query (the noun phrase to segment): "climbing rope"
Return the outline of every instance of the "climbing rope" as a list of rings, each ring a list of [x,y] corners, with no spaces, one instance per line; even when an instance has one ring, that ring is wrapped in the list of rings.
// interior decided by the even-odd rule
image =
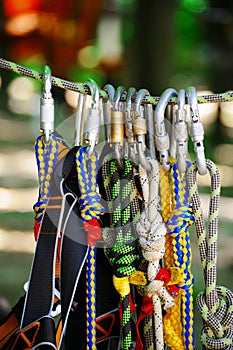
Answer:
[[[122,170],[118,169],[115,159],[112,159],[112,150],[108,144],[103,151],[104,155],[101,162],[101,166],[100,183],[103,179],[104,191],[104,197],[108,203],[108,209],[110,213],[110,227],[103,230],[103,237],[106,244],[105,253],[109,261],[113,268],[113,282],[116,289],[121,297],[121,349],[125,350],[129,350],[133,349],[131,323],[131,315],[134,310],[130,290],[130,284],[141,285],[146,284],[146,280],[143,273],[137,270],[139,258],[135,233],[134,224],[138,219],[140,213],[136,189],[133,178],[133,166],[131,161],[127,157],[123,161],[124,166]]]
[[[104,208],[100,202],[100,197],[97,191],[98,154],[95,150],[88,159],[88,147],[82,147],[77,151],[76,158],[77,174],[80,191],[81,194],[79,198],[81,220],[84,221],[84,228],[88,234],[88,245],[87,264],[86,273],[87,293],[86,297],[87,305],[87,350],[96,350],[96,249],[95,244],[101,237],[101,232],[100,225],[98,221],[99,217],[104,214]]]
[[[193,223],[194,219],[191,206],[189,202],[189,192],[185,177],[182,179],[181,175],[178,169],[178,163],[173,160],[173,163],[170,169],[172,184],[171,183],[174,206],[172,214],[166,223],[167,231],[172,237],[172,243],[174,255],[174,259],[175,267],[179,269],[180,273],[180,280],[177,284],[180,290],[181,294],[182,319],[184,343],[186,350],[190,350],[194,349],[194,334],[193,323],[194,319],[193,308],[193,278],[191,270],[191,250],[190,239],[188,229]]]
[[[44,136],[40,135],[37,139],[35,143],[35,154],[37,162],[38,171],[39,193],[38,199],[36,203],[35,203],[33,207],[35,214],[35,225],[34,229],[36,238],[37,238],[38,229],[40,224],[50,195],[51,189],[52,175],[57,161],[58,151],[58,141],[55,135],[51,134],[50,137],[50,142],[47,144],[44,143]]]
[[[162,304],[164,304],[164,309],[166,310],[174,305],[173,299],[164,287],[164,281],[159,280],[157,276],[160,269],[160,262],[164,255],[165,249],[165,239],[166,229],[161,216],[158,210],[159,167],[158,162],[155,160],[148,158],[148,161],[151,167],[151,174],[148,175],[145,169],[140,164],[139,167],[140,181],[141,183],[145,208],[140,217],[136,227],[139,237],[139,242],[142,248],[142,255],[148,262],[147,272],[148,284],[144,289],[144,294],[147,298],[146,301],[148,304],[148,297],[152,297],[154,314],[154,328],[155,334],[154,339],[155,345],[149,338],[149,344],[146,343],[145,349],[154,349],[154,344],[156,350],[163,350],[164,348],[162,312]],[[144,324],[144,333],[148,329],[149,323]],[[139,345],[135,348],[139,350]],[[151,321],[150,318],[145,321]]]
[[[169,285],[168,287],[169,291],[173,297],[175,303],[173,307],[168,309],[167,312],[163,318],[164,340],[165,344],[172,350],[184,350],[184,343],[182,333],[181,314],[180,316],[181,304],[181,300],[179,290],[175,285]],[[161,208],[161,212],[164,222],[167,222],[171,215],[172,209],[172,203],[170,193],[170,187],[168,173],[161,165],[160,168],[160,188]],[[175,265],[174,260],[174,255],[172,241],[172,237],[167,232],[166,237],[164,259],[164,263],[165,267],[169,270]]]
[[[18,74],[29,77],[42,82],[43,80],[43,74],[31,69],[25,67],[10,61],[0,58],[0,68],[17,73]],[[51,81],[52,85],[60,88],[79,92],[85,94],[90,94],[89,88],[81,84],[76,83],[72,82],[56,77],[51,76]],[[197,96],[197,100],[199,104],[206,103],[230,102],[233,101],[233,92],[226,92],[224,93],[212,94]],[[142,103],[150,103],[156,105],[161,97],[155,97],[147,95],[142,99]],[[100,90],[100,97],[107,99],[108,95],[105,90]],[[177,97],[173,97],[168,103],[177,103]],[[121,100],[126,100],[127,96],[126,91],[122,96]]]
[[[201,334],[201,341],[204,349],[224,349],[229,350],[233,348],[233,293],[225,287],[217,286],[217,251],[218,229],[218,216],[220,196],[220,176],[219,171],[215,164],[210,160],[206,160],[206,165],[211,177],[211,189],[209,211],[208,229],[206,231],[201,202],[196,181],[197,166],[195,161],[188,171],[187,178],[194,213],[196,230],[200,254],[201,262],[205,283],[205,291],[201,292],[197,298],[197,306],[203,318],[203,328]]]

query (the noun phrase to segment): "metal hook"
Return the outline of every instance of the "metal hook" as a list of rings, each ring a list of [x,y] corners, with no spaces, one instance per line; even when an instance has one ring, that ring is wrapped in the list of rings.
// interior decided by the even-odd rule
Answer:
[[[125,125],[126,143],[128,147],[128,156],[135,166],[137,166],[138,165],[136,159],[136,144],[133,131],[133,114],[134,112],[132,108],[132,96],[136,94],[136,90],[134,87],[130,87],[127,92],[127,94],[125,104]]]
[[[95,145],[98,143],[99,137],[100,116],[99,101],[99,91],[97,83],[92,79],[87,79],[84,83],[83,85],[88,87],[91,93],[92,98],[93,102],[91,107],[88,111],[86,120],[86,124],[85,141],[89,146],[87,153],[88,158],[93,154]]]
[[[44,68],[43,83],[43,94],[40,101],[40,127],[44,134],[44,141],[46,144],[49,143],[50,133],[54,131],[54,101],[52,97],[51,90],[51,70],[50,68],[47,64]]]
[[[169,144],[169,137],[167,132],[166,132],[164,120],[165,120],[164,114],[168,103],[171,97],[176,96],[177,96],[177,92],[175,89],[169,88],[165,90],[161,96],[159,101],[155,109],[154,115],[155,131],[155,139],[156,147],[159,152],[160,156],[160,161],[164,169],[168,171],[170,169],[170,165],[168,156]]]
[[[107,92],[108,94],[109,99],[104,100],[103,103],[103,116],[104,120],[105,136],[107,142],[109,143],[110,141],[110,137],[111,127],[110,122],[111,124],[110,115],[110,111],[113,107],[115,92],[115,88],[110,84],[106,84],[103,89],[103,90]],[[109,107],[109,103],[110,101],[110,105]]]
[[[116,158],[116,161],[120,169],[123,169],[122,153],[122,149],[124,142],[124,117],[123,112],[120,108],[119,103],[120,105],[120,100],[125,90],[124,86],[120,86],[116,89],[113,102],[113,106],[111,114],[111,142],[113,145],[114,150]]]
[[[135,100],[135,109],[134,130],[137,137],[138,152],[139,162],[143,167],[145,170],[150,171],[151,167],[145,155],[146,145],[145,135],[147,134],[146,120],[143,114],[143,108],[141,105],[141,103],[143,99],[146,95],[149,95],[149,91],[146,89],[140,89],[137,94]]]
[[[194,150],[196,154],[196,157],[198,172],[200,175],[204,175],[207,173],[206,160],[204,150],[203,139],[204,141],[204,130],[203,125],[200,121],[198,106],[197,96],[195,87],[189,87],[188,90],[188,99],[190,107],[191,117],[190,135],[192,140],[194,144]]]
[[[177,144],[177,156],[178,168],[181,173],[185,173],[186,169],[186,162],[188,155],[188,125],[186,119],[186,115],[187,113],[185,108],[186,92],[184,89],[180,89],[178,93],[178,108],[176,112],[175,131],[175,137]]]

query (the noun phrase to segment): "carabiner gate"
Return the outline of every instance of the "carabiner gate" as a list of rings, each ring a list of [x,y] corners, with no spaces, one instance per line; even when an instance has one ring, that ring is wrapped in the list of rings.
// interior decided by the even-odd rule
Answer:
[[[42,96],[40,100],[40,128],[42,133],[44,133],[44,140],[45,144],[48,144],[49,142],[50,137],[50,133],[54,131],[54,99],[52,98],[51,89],[52,84],[51,83],[51,70],[50,68],[47,64],[44,68],[43,85],[43,92]]]

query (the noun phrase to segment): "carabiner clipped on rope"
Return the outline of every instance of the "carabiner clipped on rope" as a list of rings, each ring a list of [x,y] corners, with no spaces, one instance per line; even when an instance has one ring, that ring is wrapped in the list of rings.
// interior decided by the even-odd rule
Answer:
[[[92,154],[93,154],[95,145],[98,143],[99,139],[100,116],[99,97],[99,91],[97,83],[92,79],[89,79],[85,81],[83,85],[88,87],[91,93],[92,100],[92,104],[90,108],[88,109],[85,124],[85,131],[84,135],[85,143],[90,146],[89,147],[87,154],[88,159]]]
[[[117,164],[120,169],[123,169],[122,154],[122,150],[124,143],[124,115],[123,111],[120,107],[120,100],[125,90],[124,86],[119,86],[116,90],[115,92],[112,111],[111,112],[111,120],[110,137],[110,141],[114,150]]]
[[[103,109],[103,114],[105,133],[106,140],[109,144],[110,140],[111,126],[110,114],[111,116],[111,111],[113,108],[115,92],[115,87],[110,84],[106,84],[103,89],[103,90],[107,92],[108,94],[109,99],[103,100],[103,105],[102,103]]]
[[[204,141],[204,130],[203,125],[200,121],[198,106],[197,96],[195,87],[189,87],[188,90],[188,100],[190,107],[191,116],[190,135],[192,140],[194,144],[194,150],[196,154],[196,160],[197,164],[198,172],[200,175],[204,175],[207,173],[206,160],[204,150],[203,139]]]
[[[151,167],[145,155],[146,147],[146,141],[145,136],[147,133],[147,127],[146,120],[144,114],[144,108],[141,104],[141,103],[143,99],[146,95],[150,95],[147,89],[140,89],[137,94],[135,100],[135,113],[133,122],[133,126],[134,134],[135,134],[137,138],[138,154],[139,162],[143,167],[146,171],[150,171]]]
[[[186,120],[187,116],[187,112],[185,108],[186,91],[184,89],[180,89],[178,93],[178,108],[176,112],[176,118],[174,126],[175,126],[175,131],[176,147],[177,147],[176,151],[176,155],[178,164],[178,168],[181,173],[185,173],[186,169],[186,162],[188,155],[188,124]]]
[[[167,171],[170,169],[170,165],[168,156],[169,146],[169,136],[165,128],[165,122],[164,124],[165,116],[164,118],[166,108],[169,101],[171,97],[176,96],[177,96],[177,92],[174,88],[169,88],[165,90],[161,96],[159,101],[155,109],[154,115],[155,131],[155,141],[156,147],[159,152],[160,156],[160,161],[164,169]]]
[[[133,130],[133,119],[134,111],[132,107],[132,96],[136,94],[136,90],[134,87],[130,87],[127,92],[126,100],[124,104],[125,122],[125,129],[127,153],[129,158],[133,163],[136,167],[137,164],[136,155],[136,143]]]
[[[43,85],[43,92],[42,96],[40,100],[40,127],[41,131],[44,135],[44,140],[45,144],[48,144],[49,142],[50,137],[50,133],[54,131],[54,99],[52,98],[51,89],[52,84],[51,83],[51,70],[50,68],[47,64],[44,68]]]

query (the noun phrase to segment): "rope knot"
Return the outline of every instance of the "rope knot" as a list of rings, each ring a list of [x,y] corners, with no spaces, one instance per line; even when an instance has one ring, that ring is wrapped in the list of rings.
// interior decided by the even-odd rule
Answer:
[[[94,218],[98,218],[103,214],[105,210],[101,203],[100,202],[100,197],[97,192],[90,191],[89,191],[82,193],[82,194],[79,199],[81,215],[81,220],[85,222],[88,221],[92,220]]]
[[[201,337],[201,341],[204,346],[208,349],[232,349],[233,341],[233,293],[228,289],[224,287],[220,286],[216,286],[215,290],[218,296],[219,300],[219,305],[216,311],[214,312],[208,308],[204,292],[201,292],[197,298],[197,306],[201,314],[204,321],[204,326],[202,330]]]
[[[102,235],[100,226],[98,221],[96,220],[98,219],[93,218],[93,219],[84,223],[84,228],[86,232],[87,230],[88,236],[88,245],[92,247],[95,246],[96,241],[101,239]]]
[[[137,271],[130,275],[131,276],[118,277],[114,275],[113,276],[113,283],[115,288],[121,296],[125,296],[129,294],[130,294],[130,284],[133,284],[138,286],[142,286],[146,285],[147,281],[145,275],[142,271]]]
[[[168,233],[175,236],[182,233],[183,232],[187,232],[187,230],[194,222],[194,217],[192,211],[191,206],[180,206],[179,208],[175,208],[171,217],[167,220],[166,224]]]

